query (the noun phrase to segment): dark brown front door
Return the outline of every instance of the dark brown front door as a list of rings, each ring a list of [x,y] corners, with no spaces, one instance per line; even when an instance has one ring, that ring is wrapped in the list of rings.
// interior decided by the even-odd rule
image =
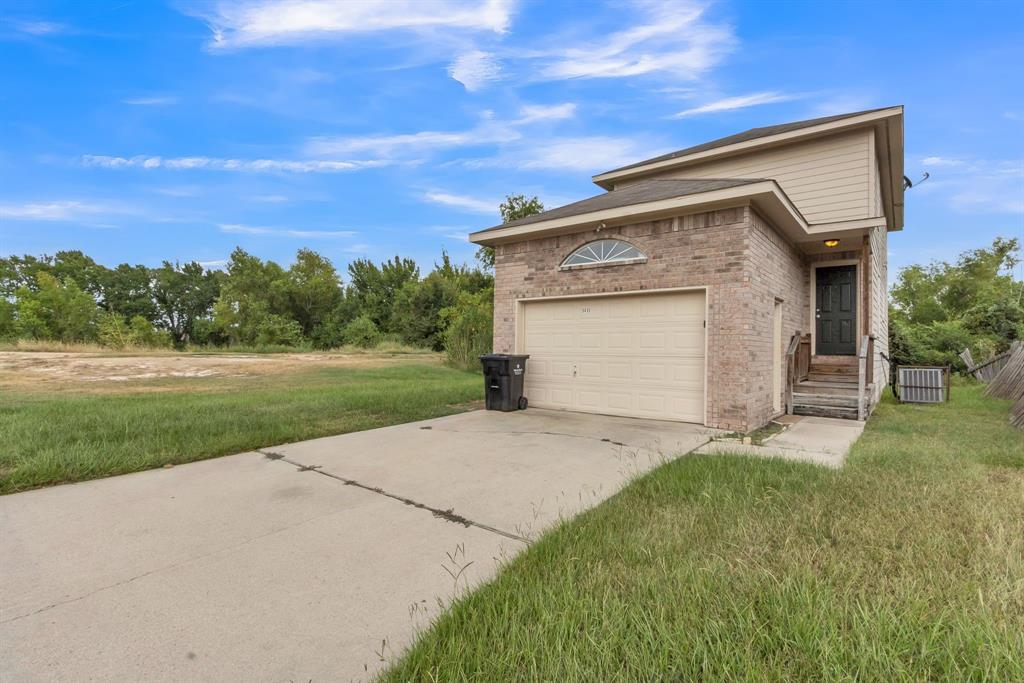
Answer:
[[[822,355],[853,355],[856,351],[856,302],[855,265],[817,268],[816,276],[816,353]]]

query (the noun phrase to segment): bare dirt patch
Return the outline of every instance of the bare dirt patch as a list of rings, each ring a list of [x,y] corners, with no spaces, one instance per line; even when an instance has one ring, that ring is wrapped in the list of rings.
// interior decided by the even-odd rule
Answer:
[[[301,371],[321,367],[372,367],[412,361],[430,363],[439,361],[439,355],[427,352],[414,354],[336,353],[235,354],[231,353],[203,354],[194,353],[132,354],[66,352],[0,352],[0,387],[35,389],[122,387],[163,380],[215,378],[243,378]]]

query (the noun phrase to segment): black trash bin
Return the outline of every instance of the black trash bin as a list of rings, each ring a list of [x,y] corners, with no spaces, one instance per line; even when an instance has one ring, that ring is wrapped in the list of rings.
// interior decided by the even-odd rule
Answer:
[[[487,354],[480,356],[485,380],[485,397],[486,409],[504,411],[522,410],[527,408],[527,399],[523,394],[527,355],[503,354]]]

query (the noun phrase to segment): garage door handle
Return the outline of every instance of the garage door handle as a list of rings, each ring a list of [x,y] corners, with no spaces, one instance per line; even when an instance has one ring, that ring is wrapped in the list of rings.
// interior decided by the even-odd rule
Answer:
[[[573,368],[573,372],[572,370],[573,377],[576,377],[577,375],[577,368],[574,364]]]

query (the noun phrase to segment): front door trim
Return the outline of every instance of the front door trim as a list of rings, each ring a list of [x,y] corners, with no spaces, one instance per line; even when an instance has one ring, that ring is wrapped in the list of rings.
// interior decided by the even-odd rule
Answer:
[[[865,313],[860,309],[864,308],[861,290],[861,259],[842,259],[840,260],[813,262],[810,267],[809,316],[809,323],[812,345],[812,354],[817,355],[817,320],[816,315],[817,269],[838,266],[854,266],[854,275],[856,311],[855,324],[855,348],[861,336],[861,329],[862,317]]]

